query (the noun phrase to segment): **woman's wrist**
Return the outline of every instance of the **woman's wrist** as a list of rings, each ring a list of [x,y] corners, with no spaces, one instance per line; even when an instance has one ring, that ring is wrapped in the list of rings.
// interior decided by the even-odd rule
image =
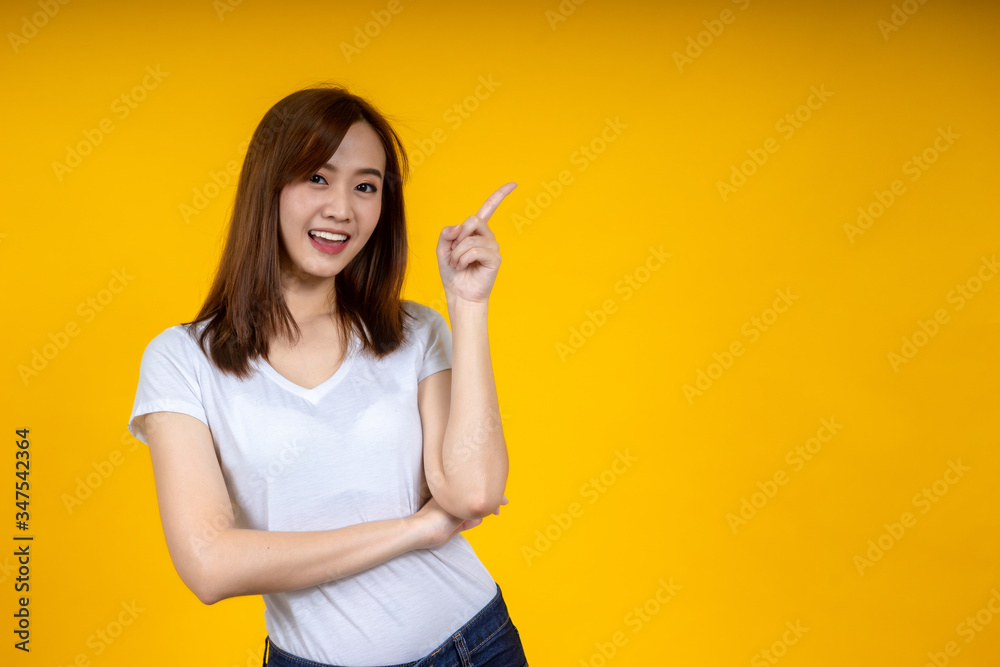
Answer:
[[[411,546],[409,550],[427,549],[431,543],[429,530],[429,526],[427,525],[426,516],[418,511],[417,513],[403,519],[404,525],[404,531],[407,537],[407,543]]]
[[[460,311],[464,310],[477,311],[488,311],[489,303],[488,298],[481,301],[474,301],[468,300],[453,294],[445,290],[445,300],[450,313],[457,310]]]

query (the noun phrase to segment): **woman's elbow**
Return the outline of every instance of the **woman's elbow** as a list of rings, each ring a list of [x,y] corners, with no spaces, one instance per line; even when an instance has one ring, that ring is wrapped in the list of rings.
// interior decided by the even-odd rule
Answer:
[[[201,603],[205,605],[212,605],[221,600],[213,592],[201,589],[197,589],[189,587]]]
[[[222,593],[219,587],[212,580],[198,582],[197,587],[188,586],[201,602],[206,605],[212,605],[228,597]]]
[[[490,513],[490,511],[480,512],[485,504],[481,501],[477,501],[471,493],[463,493],[455,491],[446,491],[440,488],[437,495],[434,496],[441,507],[449,514],[457,518],[465,520],[476,519],[483,517]]]
[[[507,470],[503,469],[503,475],[490,480],[478,479],[474,481],[466,477],[451,478],[445,483],[430,484],[430,491],[444,510],[455,517],[466,520],[483,518],[491,514],[502,504],[506,485]]]
[[[459,513],[451,512],[457,517],[465,519],[479,519],[490,515],[501,505],[503,496],[502,489],[500,495],[496,497],[492,494],[488,494],[480,492],[470,496],[459,503],[458,509]]]
[[[466,508],[471,516],[470,518],[483,518],[493,513],[502,505],[505,493],[506,481],[506,470],[502,480],[498,478],[490,483],[482,485],[474,491],[466,503]]]
[[[213,567],[210,555],[203,553],[198,554],[191,554],[181,562],[175,562],[175,568],[184,585],[205,605],[212,605],[228,597],[222,590],[220,578],[218,574],[218,568]]]

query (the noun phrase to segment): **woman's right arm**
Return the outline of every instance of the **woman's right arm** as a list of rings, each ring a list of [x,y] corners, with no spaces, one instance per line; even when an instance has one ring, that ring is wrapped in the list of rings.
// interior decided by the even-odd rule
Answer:
[[[153,468],[158,504],[169,554],[179,576],[200,601],[209,605],[230,597],[289,591],[328,582],[368,569],[411,550],[434,547],[451,539],[455,534],[479,524],[481,519],[464,521],[445,512],[432,498],[412,517],[374,521],[330,530],[294,532],[265,531],[235,528],[234,515],[209,428],[202,421],[190,415],[173,412],[153,412],[143,417]]]

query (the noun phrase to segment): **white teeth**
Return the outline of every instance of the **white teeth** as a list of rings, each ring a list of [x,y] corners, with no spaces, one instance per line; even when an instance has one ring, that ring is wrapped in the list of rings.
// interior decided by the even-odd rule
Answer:
[[[346,241],[348,237],[345,235],[332,233],[321,231],[310,231],[309,234],[323,238],[328,240],[337,241]]]

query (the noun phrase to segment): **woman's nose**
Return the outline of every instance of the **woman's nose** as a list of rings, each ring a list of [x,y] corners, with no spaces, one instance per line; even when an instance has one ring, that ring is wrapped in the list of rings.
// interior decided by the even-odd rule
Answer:
[[[324,216],[343,220],[349,217],[350,213],[350,194],[337,187],[331,187],[325,200],[322,212]]]

